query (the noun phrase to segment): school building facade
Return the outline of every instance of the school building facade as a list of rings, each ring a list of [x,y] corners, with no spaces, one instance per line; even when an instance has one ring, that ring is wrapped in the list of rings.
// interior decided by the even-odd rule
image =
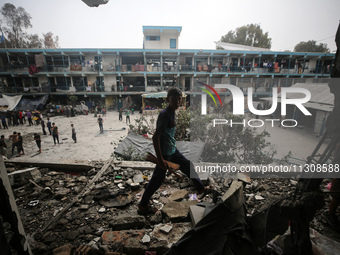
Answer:
[[[254,87],[256,95],[271,96],[271,87],[290,86],[298,82],[303,83],[314,83],[321,79],[329,79],[332,68],[335,54],[313,53],[280,52],[244,46],[220,43],[216,43],[221,49],[215,50],[193,49],[179,49],[179,38],[183,27],[143,26],[143,48],[137,49],[109,49],[69,48],[47,49],[0,49],[0,86],[1,94],[12,95],[17,95],[21,94],[30,97],[38,97],[48,94],[56,104],[66,104],[67,96],[71,94],[78,96],[79,100],[89,101],[108,106],[122,106],[122,102],[128,97],[140,107],[141,95],[146,93],[166,91],[170,86],[178,86],[189,95],[198,91],[199,81],[210,85],[219,84],[232,84],[241,87]]]

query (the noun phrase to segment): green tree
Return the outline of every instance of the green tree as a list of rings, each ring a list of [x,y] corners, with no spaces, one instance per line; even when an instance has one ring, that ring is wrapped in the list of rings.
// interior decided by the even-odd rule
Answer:
[[[310,41],[304,42],[302,41],[295,46],[294,49],[295,52],[314,52],[325,53],[329,53],[330,51],[330,50],[327,46],[327,44],[321,43],[317,44],[316,41],[312,40],[308,40]]]
[[[16,7],[10,3],[5,3],[0,10],[1,17],[0,24],[0,32],[4,34],[6,42],[6,47],[11,48],[59,48],[59,40],[58,36],[53,37],[53,33],[49,32],[45,34],[43,34],[43,38],[40,38],[38,34],[29,34],[25,31],[29,28],[32,28],[31,19],[31,15],[22,7]],[[0,47],[5,48],[5,43],[1,43]]]
[[[51,32],[47,32],[49,33],[43,34],[44,40],[44,44],[45,48],[50,49],[60,48],[59,47],[59,37],[57,36],[53,37],[53,33]]]
[[[72,106],[75,106],[76,102],[77,104],[78,98],[78,97],[74,95],[69,95],[68,97],[69,101],[71,101]]]
[[[34,34],[32,35],[28,35],[27,38],[26,42],[24,43],[23,47],[30,48],[42,48],[43,44],[42,41],[42,39],[38,37],[40,36],[38,34]]]
[[[1,23],[1,28],[2,32],[6,35],[6,39],[7,47],[16,48],[21,48],[25,46],[27,37],[25,30],[32,27],[31,22],[31,17],[29,13],[27,13],[23,7],[16,8],[13,4],[5,3],[0,12],[2,15],[4,20]],[[7,24],[5,25],[2,24]]]
[[[269,32],[264,33],[259,24],[247,24],[249,25],[242,26],[235,29],[235,31],[231,30],[225,35],[221,37],[220,42],[231,43],[237,44],[258,47],[271,49],[271,38],[269,38],[268,33]]]

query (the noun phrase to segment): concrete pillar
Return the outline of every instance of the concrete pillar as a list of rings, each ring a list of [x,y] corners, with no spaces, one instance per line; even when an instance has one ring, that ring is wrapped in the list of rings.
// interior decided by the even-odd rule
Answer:
[[[147,92],[147,75],[144,75],[145,85],[145,92]]]

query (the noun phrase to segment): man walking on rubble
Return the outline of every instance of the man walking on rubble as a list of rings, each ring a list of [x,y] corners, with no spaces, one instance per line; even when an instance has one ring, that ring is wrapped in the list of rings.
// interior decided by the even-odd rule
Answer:
[[[156,208],[153,208],[149,205],[149,201],[152,196],[161,185],[164,180],[168,166],[164,159],[180,165],[181,171],[187,175],[192,181],[196,187],[199,199],[202,199],[204,196],[212,191],[211,187],[205,187],[200,179],[194,169],[193,163],[187,159],[180,153],[176,147],[176,141],[174,137],[176,125],[175,122],[175,112],[179,107],[182,101],[182,91],[176,87],[173,87],[168,90],[166,101],[168,102],[169,106],[159,113],[156,126],[156,130],[153,136],[153,144],[157,156],[158,162],[153,173],[152,177],[145,190],[142,198],[138,207],[138,213],[143,215],[156,212]]]

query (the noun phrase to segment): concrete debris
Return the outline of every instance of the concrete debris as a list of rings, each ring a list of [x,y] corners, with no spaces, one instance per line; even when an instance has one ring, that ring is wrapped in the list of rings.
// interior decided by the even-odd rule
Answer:
[[[144,182],[143,175],[141,174],[136,174],[138,175],[134,175],[133,178],[133,182],[138,183],[143,183]]]
[[[147,245],[140,242],[140,240],[142,240],[145,235],[147,231],[145,230],[124,230],[120,231],[107,231],[102,234],[102,241],[103,243],[120,250],[121,251],[128,254],[144,254],[144,252],[148,249]]]
[[[255,199],[258,200],[264,200],[265,198],[259,195],[255,195]]]
[[[188,191],[186,190],[176,190],[170,195],[169,200],[172,201],[180,201],[186,198],[188,198]]]
[[[205,209],[205,207],[196,205],[192,205],[191,207],[190,205],[190,215],[192,222],[193,226],[195,226],[203,217]]]
[[[150,249],[154,250],[160,250],[169,248],[175,243],[188,231],[192,228],[192,224],[190,223],[173,223],[172,225],[171,234],[166,233],[161,230],[165,225],[161,224],[155,225],[153,231],[149,234],[152,238],[152,240],[150,244]]]
[[[152,215],[144,216],[137,215],[137,206],[143,194],[143,189],[148,179],[152,176],[153,168],[137,170],[130,165],[128,168],[114,164],[107,166],[107,170],[97,177],[99,171],[103,164],[99,164],[88,172],[74,174],[52,171],[46,168],[42,169],[35,168],[29,171],[11,175],[14,193],[27,234],[34,237],[35,249],[43,249],[62,255],[58,247],[63,248],[66,253],[68,248],[78,248],[74,245],[85,244],[94,251],[106,252],[106,254],[116,254],[108,251],[115,251],[121,254],[145,254],[155,252],[162,255],[187,232],[201,220],[205,212],[205,207],[200,205],[195,198],[196,191],[187,179],[179,181],[171,175],[166,177],[165,181],[150,201],[159,211]],[[219,179],[205,178],[214,183],[214,189],[223,195],[216,198],[231,210],[235,210],[245,203],[247,207],[247,216],[254,215],[270,204],[274,199],[291,194],[295,191],[296,180],[273,179],[269,180],[259,179],[249,181],[247,177],[239,177],[235,180],[227,175]],[[318,217],[310,223],[313,228],[324,234],[321,230],[328,226]],[[213,194],[205,197],[203,201],[212,203]],[[21,169],[13,166],[12,174]],[[67,242],[73,245],[66,246]]]
[[[130,216],[120,216],[116,217],[111,221],[110,222],[110,226],[111,226],[113,230],[119,230],[138,229],[142,228],[146,225],[146,221],[144,217],[142,216],[136,215],[132,215],[134,216],[128,215]]]
[[[162,211],[166,216],[168,220],[172,222],[176,222],[183,221],[188,215],[190,206],[193,205],[197,204],[197,201],[190,201],[180,202],[170,201],[163,207]]]
[[[160,231],[161,231],[167,234],[169,234],[173,227],[170,225],[166,225],[162,227],[161,226]]]
[[[151,239],[149,235],[145,234],[141,240],[139,241],[144,244],[149,243],[150,243]]]
[[[99,203],[104,206],[109,208],[114,207],[123,207],[132,202],[132,197],[130,193],[126,194],[121,194],[116,196],[116,197],[105,199],[100,200]]]
[[[107,208],[103,207],[99,209],[98,212],[101,213],[105,212],[107,210],[105,209]]]

